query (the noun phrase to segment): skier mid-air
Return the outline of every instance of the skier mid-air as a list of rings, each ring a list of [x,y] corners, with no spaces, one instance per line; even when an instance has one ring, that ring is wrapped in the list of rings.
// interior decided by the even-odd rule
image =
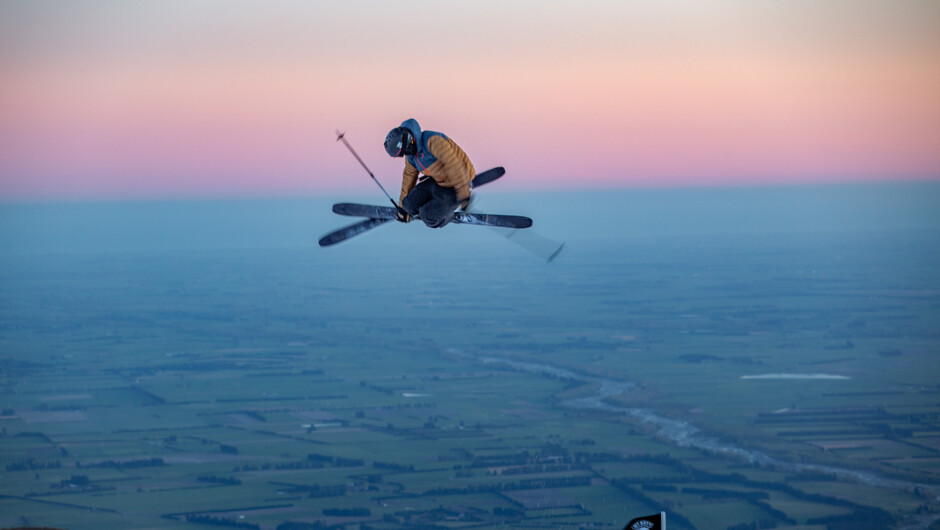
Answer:
[[[422,131],[416,119],[408,119],[387,134],[384,145],[386,152],[393,157],[405,157],[405,164],[402,180],[401,192],[398,205],[401,209],[396,218],[402,222],[409,222],[413,216],[419,217],[428,227],[437,228],[445,226],[453,217],[455,210],[460,206],[467,210],[471,194],[471,183],[475,175],[474,166],[465,152],[449,137],[439,132]],[[419,181],[420,172],[424,175]]]
[[[496,167],[475,175],[474,167],[466,153],[452,140],[442,133],[431,131],[422,131],[416,119],[408,119],[388,134],[384,143],[386,152],[393,157],[404,157],[406,161],[403,173],[401,193],[397,204],[345,138],[345,133],[337,131],[337,141],[341,141],[359,162],[389,200],[392,207],[353,203],[337,203],[332,206],[333,213],[366,219],[333,231],[320,238],[319,246],[330,246],[372,229],[394,219],[405,223],[417,217],[431,228],[440,228],[450,223],[521,229],[531,227],[532,219],[524,216],[492,214],[468,211],[472,189],[496,180],[506,173],[503,167]]]

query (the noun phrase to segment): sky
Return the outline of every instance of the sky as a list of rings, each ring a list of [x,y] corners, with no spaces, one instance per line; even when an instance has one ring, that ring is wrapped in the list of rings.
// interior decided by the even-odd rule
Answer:
[[[478,170],[506,166],[505,189],[589,189],[940,180],[940,2],[929,0],[635,0],[562,2],[524,1],[290,1],[170,0],[157,2],[96,0],[28,1],[0,2],[0,201],[334,195],[375,189],[367,174],[334,135],[340,129],[387,189],[397,191],[403,161],[386,156],[381,146],[387,131],[408,117],[451,137],[467,151]]]

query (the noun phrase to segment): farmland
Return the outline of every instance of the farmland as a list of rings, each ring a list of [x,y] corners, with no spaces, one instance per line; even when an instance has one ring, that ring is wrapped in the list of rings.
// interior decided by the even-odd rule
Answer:
[[[632,517],[666,510],[670,528],[825,527],[846,520],[854,529],[928,525],[937,517],[940,476],[940,280],[934,270],[940,256],[936,233],[660,238],[577,240],[556,263],[519,266],[519,255],[490,251],[456,261],[415,248],[419,263],[376,263],[358,249],[329,254],[305,248],[21,255],[4,256],[0,298],[2,407],[0,524],[92,528],[304,527],[379,528],[419,527],[620,528]],[[393,246],[374,242],[368,252],[389,253]]]

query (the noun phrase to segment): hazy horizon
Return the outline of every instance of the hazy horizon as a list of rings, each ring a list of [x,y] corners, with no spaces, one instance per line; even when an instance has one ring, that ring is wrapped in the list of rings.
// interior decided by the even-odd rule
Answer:
[[[500,190],[498,182],[477,191],[476,211],[522,215],[534,218],[533,233],[561,242],[610,238],[648,238],[718,234],[767,234],[940,229],[940,182],[806,185],[521,192]],[[0,254],[43,252],[118,252],[128,250],[252,248],[316,246],[317,237],[356,220],[331,213],[333,202],[386,203],[380,191],[367,188],[358,192],[319,197],[143,200],[95,202],[41,202],[0,204]],[[352,248],[365,250],[390,244],[458,246],[466,242],[471,250],[512,245],[483,227],[452,226],[439,230],[428,230],[417,222],[403,226],[393,223],[341,244],[339,248],[319,249],[329,256],[340,255]]]

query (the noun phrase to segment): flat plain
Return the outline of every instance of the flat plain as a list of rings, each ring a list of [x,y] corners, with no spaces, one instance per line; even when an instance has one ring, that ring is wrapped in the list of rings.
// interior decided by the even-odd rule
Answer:
[[[769,232],[658,237],[604,235],[569,240],[565,252],[549,266],[489,230],[452,226],[425,238],[423,228],[408,227],[410,239],[367,234],[332,252],[305,246],[7,253],[0,269],[0,382],[3,388],[0,446],[0,527],[31,525],[67,528],[383,528],[622,528],[630,518],[665,510],[671,528],[928,528],[940,515],[940,293],[938,232],[930,230]]]

